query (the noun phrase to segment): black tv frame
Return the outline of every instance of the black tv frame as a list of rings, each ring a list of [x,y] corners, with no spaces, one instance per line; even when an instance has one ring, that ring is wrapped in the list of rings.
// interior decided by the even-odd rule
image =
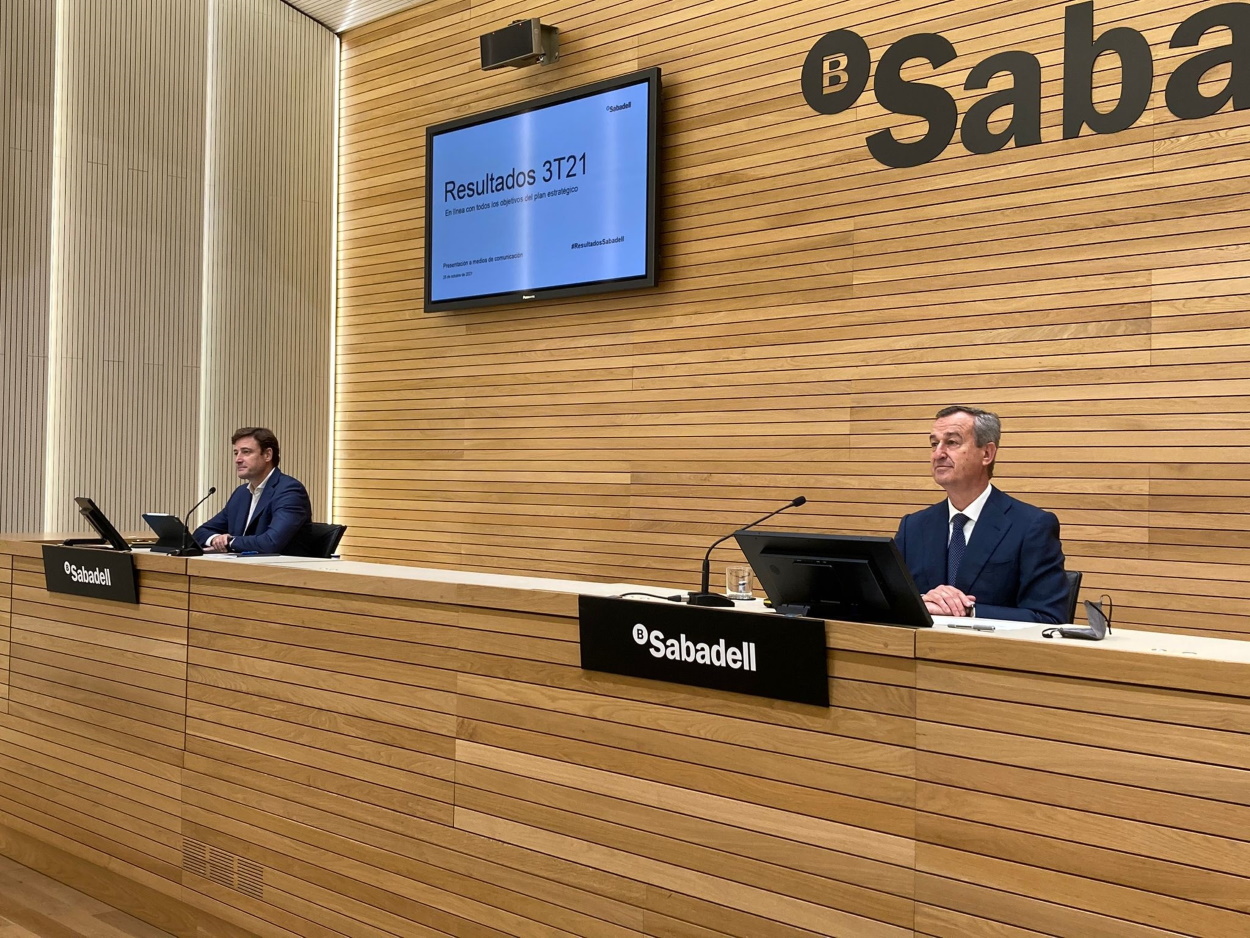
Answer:
[[[131,546],[117,530],[107,517],[90,497],[79,496],[74,498],[80,514],[97,533],[100,538],[72,538],[64,541],[62,546],[107,545],[109,549],[120,551],[131,551]]]
[[[653,287],[658,281],[658,204],[660,184],[660,148],[661,68],[654,66],[626,74],[426,127],[424,262],[424,312],[433,312],[490,306],[498,306],[556,298]],[[642,276],[602,280],[436,301],[431,300],[432,267],[431,262],[433,215],[435,210],[433,162],[433,138],[438,134],[547,107],[577,98],[589,96],[644,81],[648,82],[648,109],[646,256],[646,273]]]
[[[892,537],[743,530],[734,535],[774,608],[781,614],[921,628],[931,627],[934,623]]]

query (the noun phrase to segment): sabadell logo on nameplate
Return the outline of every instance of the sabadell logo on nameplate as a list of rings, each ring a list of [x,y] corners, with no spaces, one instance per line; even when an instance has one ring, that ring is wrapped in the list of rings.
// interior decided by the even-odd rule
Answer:
[[[829,705],[824,621],[714,608],[583,595],[579,597],[581,664],[586,669],[730,691],[823,706]]]
[[[135,604],[138,600],[133,555],[127,552],[52,545],[43,545],[43,555],[46,587],[49,591]]]

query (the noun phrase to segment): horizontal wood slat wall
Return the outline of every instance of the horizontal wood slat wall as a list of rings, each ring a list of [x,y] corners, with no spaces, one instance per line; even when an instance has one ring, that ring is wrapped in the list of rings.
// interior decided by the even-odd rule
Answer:
[[[927,471],[927,431],[934,411],[951,401],[984,405],[1003,414],[1006,429],[997,480],[1004,489],[1060,515],[1070,567],[1085,571],[1085,595],[1113,594],[1122,624],[1250,636],[1247,404],[1250,400],[1246,110],[1178,121],[1163,103],[1164,79],[1198,50],[1167,47],[1175,26],[1210,3],[1098,3],[1094,32],[1128,25],[1147,37],[1155,60],[1155,89],[1143,118],[1122,133],[1060,140],[1064,5],[929,4],[611,3],[587,0],[526,8],[561,29],[561,60],[551,67],[480,72],[476,37],[512,18],[503,5],[436,1],[344,34],[335,518],[350,525],[345,546],[354,556],[408,563],[693,586],[701,552],[714,538],[803,492],[811,503],[777,524],[788,529],[892,534],[899,516],[939,499]],[[655,64],[665,71],[662,285],[651,291],[440,315],[422,314],[424,128],[430,123]],[[1022,48],[1041,60],[1043,144],[972,156],[956,139],[936,161],[915,168],[887,169],[868,154],[866,136],[890,128],[920,136],[921,122],[885,112],[867,91],[852,110],[833,117],[815,114],[800,95],[799,71],[813,41],[835,27],[860,31],[877,62],[889,43],[916,32],[941,32],[959,55],[939,70],[913,63],[906,75],[950,88],[962,112],[987,93],[962,90],[970,67],[993,53]],[[1106,109],[1120,70],[1112,55],[1098,61],[1096,97]],[[1223,66],[1207,74],[1207,94],[1229,79]],[[1227,43],[1227,30],[1212,30],[1199,48]]]

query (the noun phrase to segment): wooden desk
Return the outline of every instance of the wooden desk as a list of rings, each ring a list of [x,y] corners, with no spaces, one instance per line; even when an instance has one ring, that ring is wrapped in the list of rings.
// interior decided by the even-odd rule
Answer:
[[[625,587],[330,561],[260,562],[137,556],[142,604],[135,608],[46,593],[37,543],[0,539],[0,732],[0,850],[182,936],[638,936],[777,938],[799,935],[964,938],[1250,936],[1250,647],[1238,642],[1119,632],[1102,645],[1054,644],[1031,631],[982,635],[829,623],[830,710],[582,671],[577,665],[576,593]]]

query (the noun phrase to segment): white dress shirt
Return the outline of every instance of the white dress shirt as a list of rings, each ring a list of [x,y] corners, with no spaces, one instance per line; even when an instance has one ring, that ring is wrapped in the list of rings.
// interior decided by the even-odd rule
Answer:
[[[272,467],[270,471],[260,483],[253,487],[249,484],[249,491],[251,495],[251,503],[247,519],[244,528],[244,532],[246,532],[254,514],[264,488],[274,470]]]
[[[974,527],[993,489],[992,483],[970,504],[961,511],[955,508],[948,499],[948,545],[953,532],[953,519],[956,514],[962,514],[968,518],[963,527],[965,543],[970,542]]]

